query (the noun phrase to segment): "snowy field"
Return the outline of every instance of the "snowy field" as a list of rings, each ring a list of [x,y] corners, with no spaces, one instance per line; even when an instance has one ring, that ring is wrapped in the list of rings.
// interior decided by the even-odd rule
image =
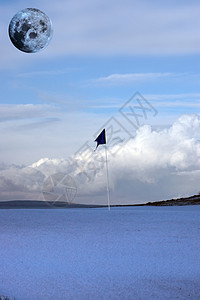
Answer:
[[[76,209],[0,210],[0,295],[14,296],[16,300],[70,299],[79,300],[113,299],[128,300],[200,299],[200,206],[193,206],[177,207],[142,207],[112,208],[110,212],[103,208],[99,209]]]

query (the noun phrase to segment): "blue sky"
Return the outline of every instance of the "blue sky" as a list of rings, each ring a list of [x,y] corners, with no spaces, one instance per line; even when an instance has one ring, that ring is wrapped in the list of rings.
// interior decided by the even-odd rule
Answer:
[[[150,113],[144,123],[157,128],[168,128],[183,114],[199,114],[200,104],[200,62],[200,37],[199,33],[200,23],[199,15],[200,7],[199,1],[133,1],[127,0],[107,1],[75,0],[50,2],[46,0],[26,1],[19,1],[0,1],[0,34],[1,42],[0,55],[1,59],[0,68],[0,84],[1,88],[0,105],[1,163],[29,165],[45,157],[52,158],[66,158],[72,155],[88,140],[93,144],[93,136],[110,117],[116,117],[128,131],[133,132],[132,128],[119,112],[120,107],[138,91],[158,112],[154,118]],[[19,51],[11,44],[8,34],[8,24],[16,12],[27,7],[34,7],[42,10],[52,19],[54,33],[52,40],[47,48],[38,53],[28,54]]]

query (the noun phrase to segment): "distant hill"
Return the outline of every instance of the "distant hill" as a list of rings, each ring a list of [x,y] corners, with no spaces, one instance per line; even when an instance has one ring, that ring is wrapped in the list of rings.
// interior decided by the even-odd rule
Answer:
[[[150,202],[141,204],[137,204],[119,205],[112,205],[112,207],[121,207],[126,206],[124,207],[135,206],[176,206],[193,205],[200,205],[200,195],[195,195],[193,196],[182,198],[167,200],[158,201],[154,202]]]
[[[172,206],[176,205],[176,206],[193,205],[199,205],[200,203],[200,195],[196,195],[192,196],[184,198],[173,199],[164,201],[150,202],[149,202],[144,205],[153,206]]]
[[[44,208],[42,209],[50,208],[54,209],[55,208],[91,208],[102,207],[104,206],[96,205],[90,205],[78,204],[72,203],[74,204],[69,204],[65,202],[60,202],[58,201],[54,203],[55,202],[50,202],[34,200],[13,200],[11,201],[0,201],[0,209],[39,209]]]

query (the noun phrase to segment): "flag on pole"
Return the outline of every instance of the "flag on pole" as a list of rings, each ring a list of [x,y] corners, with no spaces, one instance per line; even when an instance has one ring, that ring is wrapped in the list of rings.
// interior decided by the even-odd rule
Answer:
[[[105,129],[103,129],[101,133],[99,135],[95,140],[96,143],[97,141],[97,143],[96,150],[97,148],[100,144],[106,144],[106,140]]]
[[[101,133],[99,135],[95,140],[96,143],[97,141],[97,145],[95,150],[93,151],[95,151],[100,144],[105,144],[105,148],[106,166],[107,187],[107,191],[108,205],[108,209],[110,212],[110,191],[109,184],[108,167],[107,151],[106,142],[106,138],[105,129],[103,129]]]

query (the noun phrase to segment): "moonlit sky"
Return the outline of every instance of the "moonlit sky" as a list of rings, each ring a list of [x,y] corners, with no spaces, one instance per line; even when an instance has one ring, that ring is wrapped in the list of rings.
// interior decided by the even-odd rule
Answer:
[[[76,180],[78,190],[77,201],[99,203],[106,201],[105,169],[102,164],[95,170],[90,166],[104,155],[104,149],[100,146],[94,155],[82,152],[83,145],[90,145],[91,149],[95,148],[94,137],[108,122],[113,129],[118,124],[123,131],[123,142],[114,144],[108,142],[109,168],[112,203],[136,203],[166,199],[194,194],[200,192],[200,120],[199,116],[200,100],[200,65],[199,61],[200,57],[200,2],[195,0],[187,1],[182,0],[174,1],[121,0],[47,1],[0,1],[0,38],[1,42],[0,53],[0,84],[1,88],[0,105],[0,134],[1,138],[0,155],[0,199],[42,199],[41,191],[45,177],[61,172],[69,174]],[[8,25],[15,13],[27,7],[37,8],[45,12],[53,22],[53,37],[48,47],[39,53],[29,54],[21,52],[11,44],[8,34]],[[147,101],[146,119],[141,116],[137,132],[133,124],[119,110],[138,91]]]

